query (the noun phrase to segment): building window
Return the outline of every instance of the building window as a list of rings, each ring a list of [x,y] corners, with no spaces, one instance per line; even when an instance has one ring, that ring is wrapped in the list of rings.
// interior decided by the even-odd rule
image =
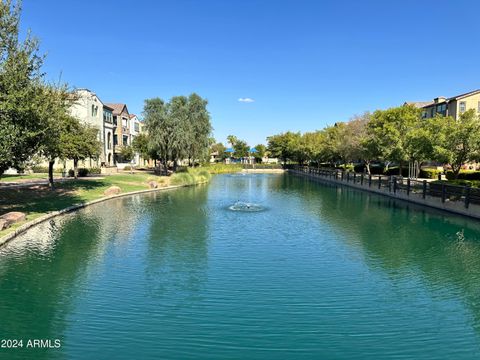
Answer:
[[[477,110],[480,114],[480,100],[478,103],[478,108]]]
[[[109,131],[107,134],[107,148],[110,149],[111,149],[112,144],[111,143],[111,134]]]
[[[123,137],[123,145],[126,146],[128,145],[128,137],[129,136],[125,135]]]
[[[446,115],[446,108],[447,110],[446,104],[439,104],[441,105],[437,105],[436,112],[444,116]]]
[[[113,116],[113,123],[116,127],[117,125],[117,116]]]
[[[122,126],[126,128],[127,126],[128,128],[128,119],[123,117],[122,118]]]
[[[460,113],[464,113],[466,110],[466,102],[463,101],[459,103],[459,109]]]
[[[134,130],[137,132],[139,132],[139,123],[134,123]]]
[[[114,146],[118,145],[118,136],[119,135],[115,134],[113,136],[113,142]]]

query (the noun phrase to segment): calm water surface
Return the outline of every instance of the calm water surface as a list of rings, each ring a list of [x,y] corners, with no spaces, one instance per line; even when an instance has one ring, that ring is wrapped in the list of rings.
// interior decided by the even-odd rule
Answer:
[[[215,176],[209,185],[125,198],[93,206],[36,228],[0,249],[0,337],[6,339],[45,339],[61,339],[62,347],[58,349],[0,349],[0,359],[399,359],[480,359],[480,228],[477,222],[418,208],[366,193],[321,184],[290,175]],[[238,201],[259,204],[266,209],[254,212],[229,210]]]

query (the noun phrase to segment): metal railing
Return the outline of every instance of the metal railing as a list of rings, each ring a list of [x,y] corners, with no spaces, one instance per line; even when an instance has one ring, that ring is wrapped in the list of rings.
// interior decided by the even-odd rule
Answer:
[[[421,196],[425,200],[427,197],[440,198],[443,203],[457,201],[463,202],[466,209],[471,204],[480,204],[480,189],[467,186],[450,185],[444,182],[429,182],[425,180],[418,180],[409,178],[405,178],[401,176],[373,175],[343,171],[338,169],[328,169],[294,165],[287,168],[298,172],[308,174],[317,177],[341,183],[345,183],[367,188],[374,190],[382,190],[389,193]]]

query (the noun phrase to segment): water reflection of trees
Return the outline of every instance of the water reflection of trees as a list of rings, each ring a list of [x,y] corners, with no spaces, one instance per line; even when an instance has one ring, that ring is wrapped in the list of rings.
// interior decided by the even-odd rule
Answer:
[[[172,192],[157,194],[151,204],[150,210],[151,222],[148,235],[146,254],[147,258],[146,269],[147,285],[150,296],[155,297],[171,296],[172,291],[180,302],[183,297],[194,296],[205,281],[208,256],[207,240],[208,222],[208,217],[206,205],[207,195],[207,186],[200,186]]]
[[[285,180],[285,185],[300,195],[304,202],[304,207],[324,221],[334,224],[337,231],[344,234],[341,238],[350,246],[363,253],[365,263],[374,271],[380,269],[389,276],[392,282],[401,281],[411,276],[423,281],[434,297],[449,296],[460,297],[471,310],[474,317],[474,327],[480,331],[480,224],[476,221],[417,206],[403,202],[346,188],[325,184],[321,186],[310,180],[290,177]],[[448,292],[438,291],[447,288]]]
[[[67,316],[71,310],[80,284],[86,275],[91,257],[96,248],[99,222],[87,216],[66,217],[35,228],[0,251],[0,293],[0,332],[3,338],[30,339],[59,339],[63,341],[67,324]],[[56,358],[61,353],[54,349],[50,350],[26,349],[22,349],[8,352],[8,359],[23,359],[34,354],[36,359]]]

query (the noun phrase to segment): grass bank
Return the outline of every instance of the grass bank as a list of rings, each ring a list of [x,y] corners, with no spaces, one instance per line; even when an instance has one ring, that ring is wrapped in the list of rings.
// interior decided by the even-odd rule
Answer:
[[[169,177],[157,176],[146,173],[135,173],[133,174],[117,174],[95,179],[84,178],[61,183],[57,183],[54,190],[49,189],[48,186],[39,185],[33,186],[27,186],[19,188],[0,188],[0,215],[12,211],[18,211],[26,213],[27,217],[26,221],[12,225],[11,227],[0,232],[1,237],[13,231],[20,226],[27,222],[35,219],[47,213],[60,210],[75,205],[81,204],[104,197],[104,191],[111,186],[116,186],[120,187],[122,193],[149,189],[148,181],[156,181],[160,187],[168,187],[175,176]]]

